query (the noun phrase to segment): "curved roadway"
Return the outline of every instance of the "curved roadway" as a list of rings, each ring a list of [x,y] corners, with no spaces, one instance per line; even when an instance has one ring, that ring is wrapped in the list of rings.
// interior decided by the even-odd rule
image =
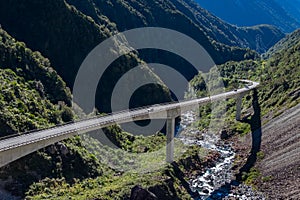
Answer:
[[[170,111],[175,111],[172,117],[176,117],[189,110],[196,108],[200,105],[204,105],[208,103],[214,102],[230,98],[240,97],[251,90],[258,87],[259,83],[246,80],[240,80],[246,83],[245,87],[240,89],[219,94],[209,97],[202,98],[173,103],[155,105],[131,110],[127,110],[115,113],[105,116],[96,117],[68,124],[34,132],[2,140],[0,140],[0,167],[7,164],[6,158],[4,158],[3,153],[10,153],[10,150],[18,149],[22,149],[23,146],[28,146],[35,143],[39,143],[36,147],[24,152],[23,155],[16,156],[14,159],[12,154],[8,162],[10,162],[37,150],[38,150],[51,144],[70,137],[74,135],[80,134],[106,127],[116,123],[119,124],[134,121],[149,119],[163,119],[168,117],[166,113]],[[49,140],[49,142],[45,141]]]

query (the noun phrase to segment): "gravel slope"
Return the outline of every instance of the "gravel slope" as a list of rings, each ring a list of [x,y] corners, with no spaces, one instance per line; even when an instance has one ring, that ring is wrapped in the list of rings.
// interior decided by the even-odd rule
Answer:
[[[272,176],[272,181],[259,181],[259,189],[265,192],[270,199],[300,199],[300,103],[297,106],[286,111],[281,115],[271,121],[262,128],[262,146],[261,150],[265,153],[265,158],[257,163],[257,166],[260,170],[263,176]]]
[[[273,119],[262,127],[262,137],[261,150],[264,154],[264,158],[257,161],[254,168],[258,168],[261,173],[261,177],[258,179],[256,184],[258,189],[269,199],[293,199],[297,200],[300,199],[300,103],[296,106],[287,110],[281,115]],[[251,134],[248,134],[245,139],[240,138],[235,147],[236,148],[243,161],[247,158],[248,152],[251,148]]]

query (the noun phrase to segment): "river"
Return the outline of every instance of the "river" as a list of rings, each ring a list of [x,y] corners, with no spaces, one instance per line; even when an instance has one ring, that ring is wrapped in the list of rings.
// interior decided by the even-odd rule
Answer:
[[[231,143],[225,142],[220,139],[219,135],[211,133],[207,133],[203,134],[191,124],[197,120],[195,112],[191,111],[182,115],[181,120],[179,131],[183,133],[189,133],[187,134],[179,134],[179,138],[186,144],[196,144],[204,148],[216,151],[220,153],[220,158],[214,167],[207,169],[204,174],[199,174],[197,178],[190,181],[190,187],[193,192],[198,192],[199,196],[195,198],[196,200],[233,199],[239,199],[243,200],[254,199],[265,199],[262,194],[256,191],[251,187],[239,182],[235,181],[234,178],[232,168],[236,154],[235,153]]]

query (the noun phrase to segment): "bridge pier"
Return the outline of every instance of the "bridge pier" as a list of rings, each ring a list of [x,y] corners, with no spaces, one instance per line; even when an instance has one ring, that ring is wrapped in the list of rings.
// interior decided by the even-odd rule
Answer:
[[[216,95],[199,99],[171,104],[153,106],[153,108],[149,110],[142,108],[136,110],[120,112],[113,115],[103,116],[84,120],[45,130],[39,130],[35,132],[16,137],[5,139],[0,141],[0,168],[24,156],[55,143],[73,136],[99,129],[117,123],[125,123],[133,121],[149,119],[167,119],[166,130],[167,141],[166,150],[166,162],[170,163],[174,161],[174,145],[175,123],[176,117],[180,116],[182,112],[196,108],[200,105],[205,105],[211,102],[215,102],[225,99],[236,98],[236,119],[241,120],[242,99],[245,94],[259,86],[259,83],[246,80],[241,80],[247,84],[251,83],[251,85],[246,85],[245,88]]]
[[[175,121],[176,117],[180,116],[180,109],[176,108],[175,109],[169,110],[167,112],[166,132],[167,139],[166,150],[166,162],[168,163],[172,163],[174,160],[174,144],[175,126]]]
[[[166,152],[166,162],[171,163],[174,161],[174,143],[175,125],[175,118],[169,118],[167,119],[166,132],[167,139]]]
[[[238,96],[236,100],[236,120],[239,121],[241,120],[241,116],[242,104],[242,99],[244,95],[245,94],[242,94]]]

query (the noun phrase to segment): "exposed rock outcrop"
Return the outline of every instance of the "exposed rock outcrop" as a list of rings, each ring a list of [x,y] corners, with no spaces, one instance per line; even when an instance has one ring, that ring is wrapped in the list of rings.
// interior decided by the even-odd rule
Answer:
[[[158,198],[151,192],[146,189],[142,188],[141,186],[137,185],[138,186],[133,187],[131,191],[131,193],[130,200],[157,200]]]

